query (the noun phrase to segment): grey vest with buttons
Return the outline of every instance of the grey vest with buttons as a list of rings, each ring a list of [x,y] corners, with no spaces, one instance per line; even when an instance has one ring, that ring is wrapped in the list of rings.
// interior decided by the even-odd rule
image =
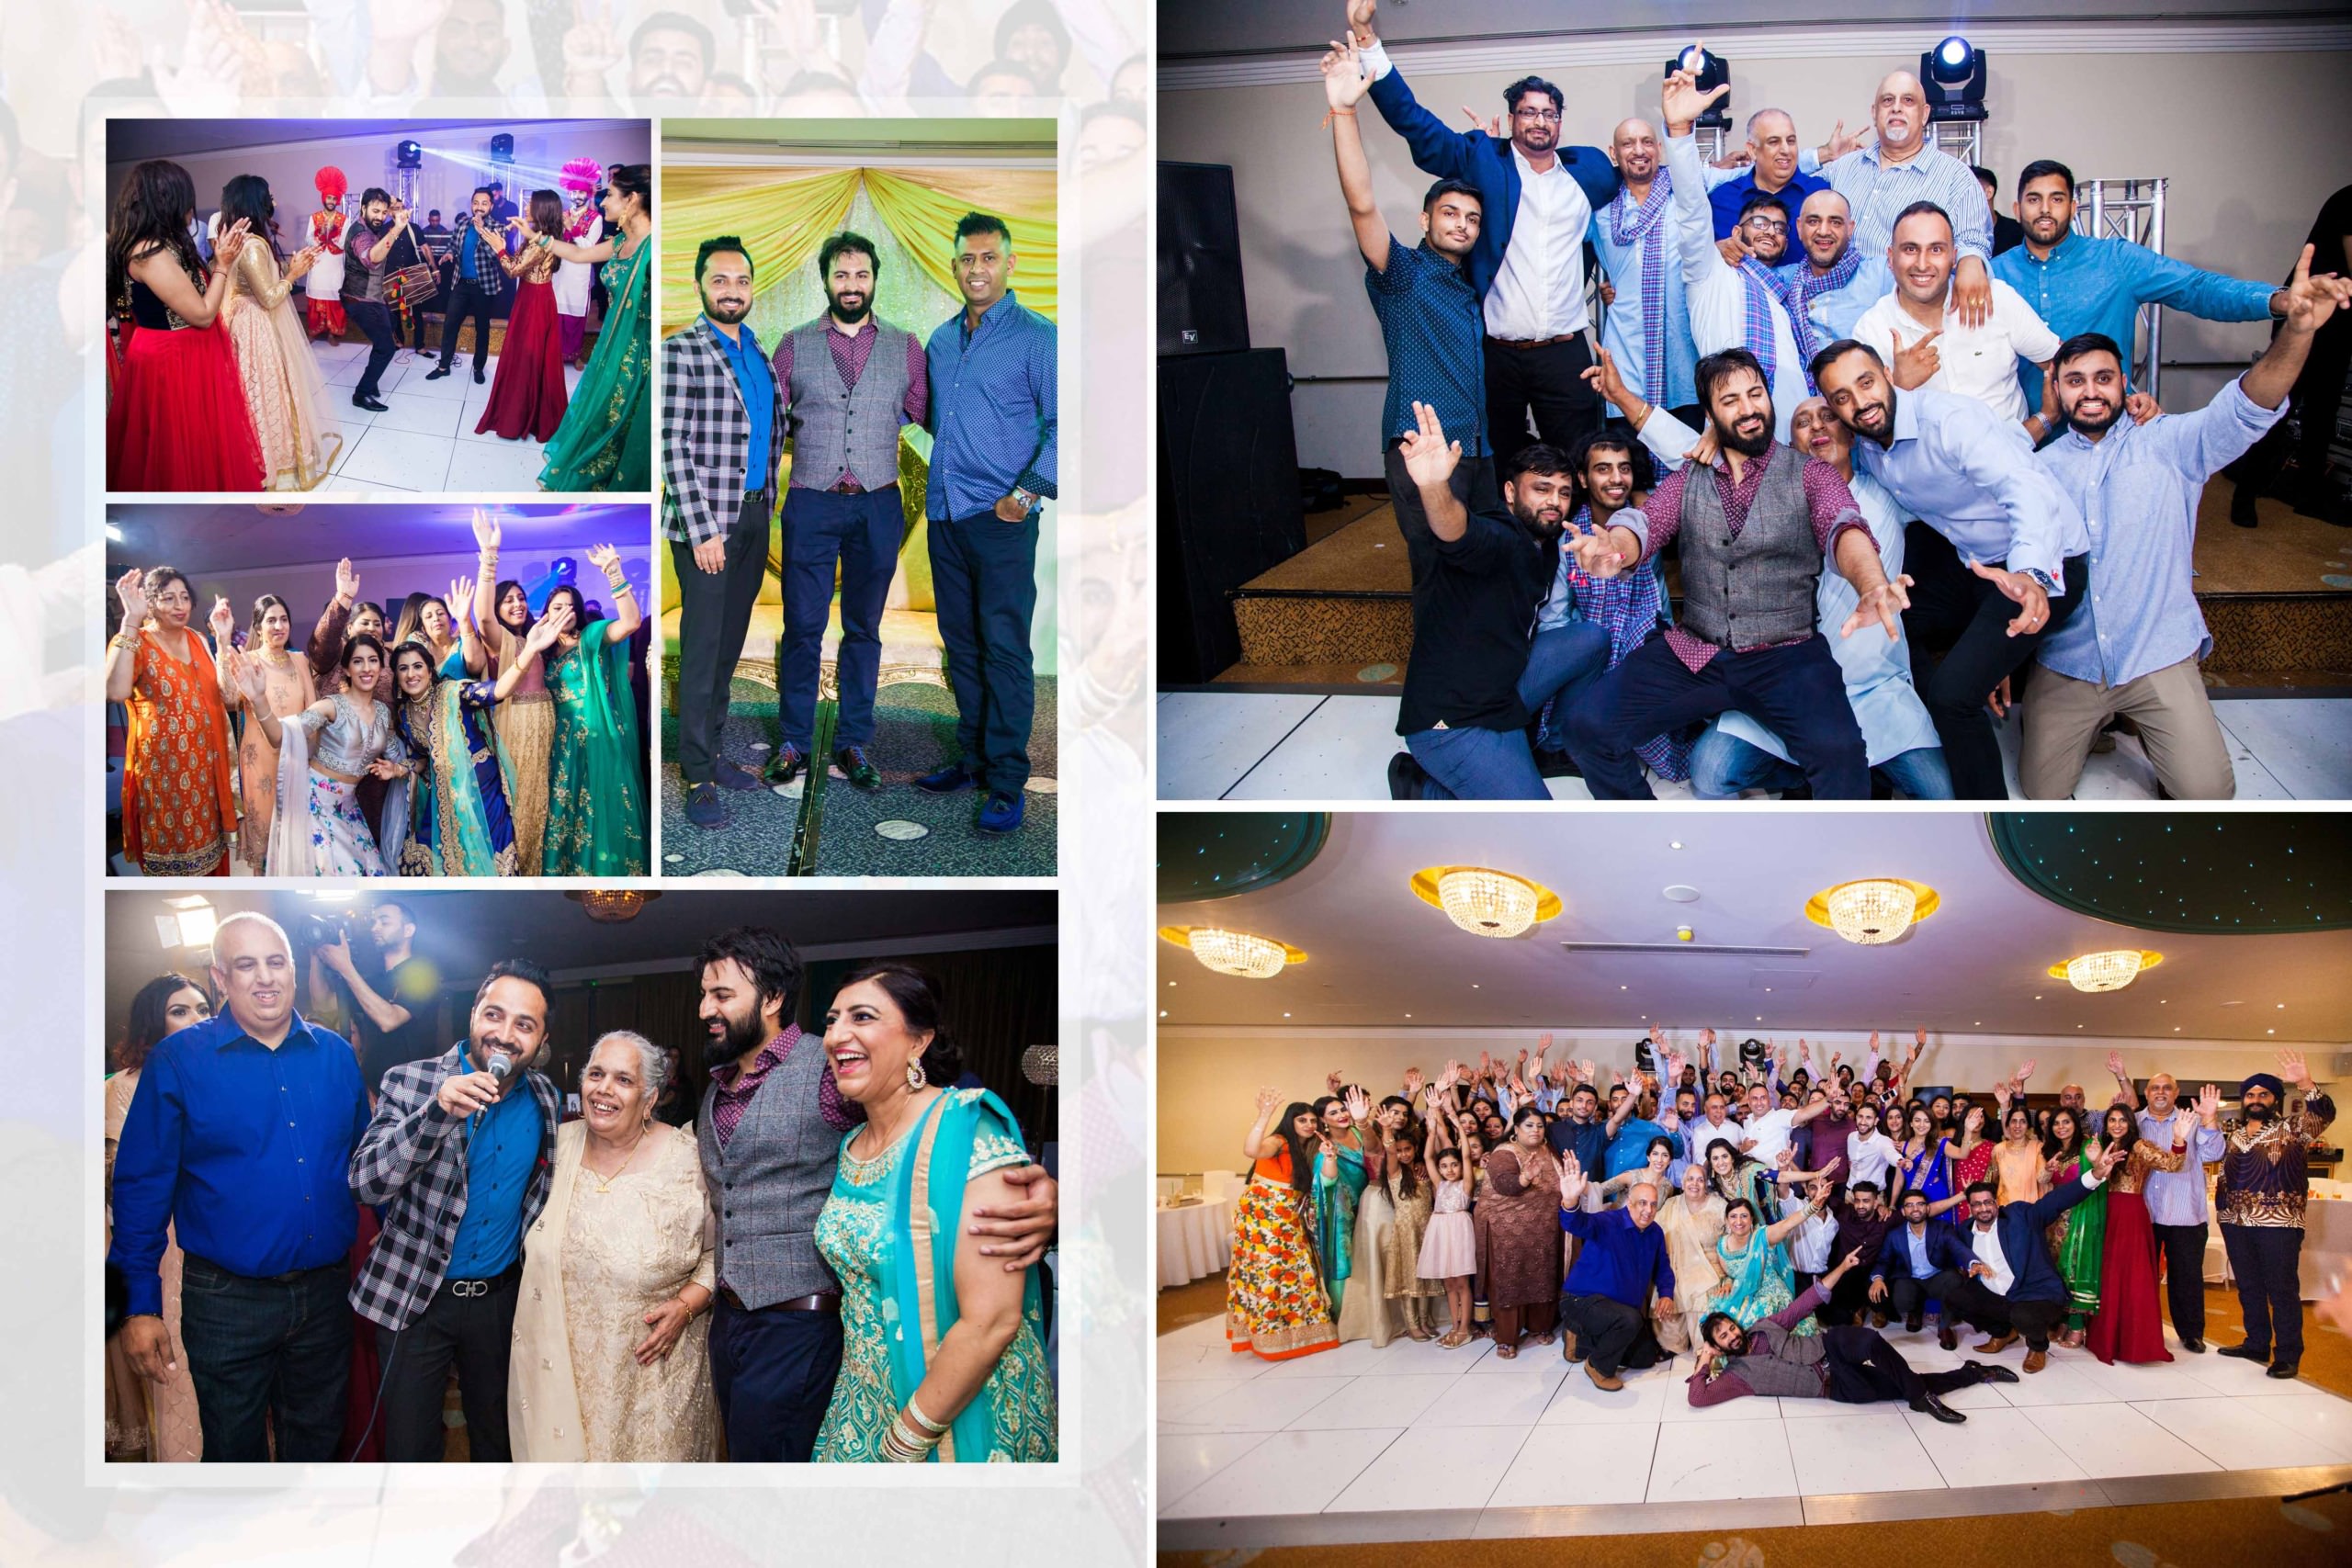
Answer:
[[[831,1189],[842,1133],[827,1122],[820,1110],[819,1088],[826,1063],[819,1039],[805,1034],[755,1091],[723,1151],[718,1146],[714,1120],[717,1087],[706,1093],[697,1128],[700,1158],[711,1202],[718,1217],[718,1277],[752,1309],[841,1288],[814,1246],[813,1228]]]
[[[1682,491],[1678,538],[1680,555],[1683,624],[1695,635],[1720,649],[1747,649],[1801,639],[1815,630],[1815,591],[1824,562],[1801,477],[1805,458],[1777,441],[1767,451],[1763,479],[1736,538],[1732,536],[1718,487],[1707,472],[1692,472]]]
[[[790,483],[800,488],[829,490],[848,471],[867,490],[879,490],[897,483],[899,434],[909,380],[910,333],[873,318],[876,337],[854,387],[844,385],[829,340],[835,334],[825,316],[794,330],[792,363],[786,394],[794,459]]]

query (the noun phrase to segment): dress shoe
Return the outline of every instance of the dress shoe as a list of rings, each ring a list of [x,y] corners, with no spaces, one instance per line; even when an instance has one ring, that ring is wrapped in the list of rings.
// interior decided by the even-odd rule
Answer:
[[[1586,1365],[1589,1379],[1595,1387],[1605,1392],[1615,1392],[1623,1390],[1625,1385],[1622,1378],[1601,1372],[1595,1364],[1588,1361]]]
[[[913,781],[917,788],[932,794],[951,794],[978,786],[978,779],[957,761],[919,777]]]
[[[2299,1370],[2299,1360],[2282,1360],[2274,1363],[2267,1369],[2267,1376],[2272,1379],[2282,1380],[2290,1380],[2297,1377]]]
[[[388,407],[379,398],[355,393],[351,400],[353,406],[372,412],[386,412]]]
[[[2008,1331],[1988,1338],[1985,1342],[1974,1348],[1973,1354],[1979,1356],[1996,1355],[2016,1341],[2018,1337],[2015,1331]]]
[[[1911,1402],[1911,1409],[1928,1414],[1939,1422],[1947,1424],[1963,1424],[1967,1418],[1963,1414],[1952,1408],[1933,1393],[1926,1393]]]
[[[840,748],[834,754],[834,765],[840,769],[848,784],[860,791],[873,793],[881,789],[883,781],[878,770],[870,761],[860,746]]]
[[[1561,1332],[1564,1359],[1571,1364],[1584,1360],[1584,1356],[1580,1349],[1577,1331],[1564,1328]]]
[[[1905,1332],[1911,1334],[1918,1334],[1923,1330],[1923,1314],[1915,1312],[1906,1315],[1905,1322]]]
[[[2237,1345],[2220,1348],[2216,1352],[2219,1356],[2266,1363],[2269,1359],[2268,1350],[2257,1349],[2244,1342]]]
[[[2014,1384],[2020,1381],[2018,1372],[2000,1364],[1971,1360],[1963,1361],[1964,1366],[1974,1369],[1983,1382],[2008,1383]]]
[[[1023,802],[1021,795],[995,792],[989,795],[976,818],[976,826],[981,831],[995,834],[1010,834],[1021,827],[1023,815]]]
[[[1874,1330],[1883,1330],[1887,1325],[1889,1320],[1885,1313],[1879,1311],[1872,1311],[1870,1314],[1870,1326]]]
[[[1564,750],[1544,749],[1533,753],[1540,777],[1547,779],[1561,777],[1581,777],[1581,768],[1572,755]]]
[[[2188,1353],[2201,1354],[2206,1352],[2208,1347],[2201,1337],[2184,1337],[2179,1340],[2180,1348]]]
[[[705,783],[689,785],[686,793],[684,813],[689,822],[697,828],[715,830],[725,827],[729,820],[727,812],[718,798],[717,786]]]
[[[486,371],[482,366],[477,365],[473,371],[473,380],[478,384],[483,384],[486,379]]]
[[[2023,1370],[2028,1373],[2037,1373],[2043,1370],[2048,1363],[2048,1356],[2045,1350],[2030,1349],[2024,1359]]]
[[[719,787],[739,791],[752,791],[762,788],[762,780],[756,771],[730,759],[720,758],[714,761],[714,781]]]
[[[771,785],[787,784],[799,776],[807,763],[807,758],[796,748],[788,744],[779,745],[763,771],[763,779]]]
[[[2258,526],[2255,491],[2244,484],[2238,484],[2233,491],[2230,510],[2231,521],[2238,526],[2251,528]]]
[[[443,364],[428,373],[424,379],[429,380],[443,378],[451,374],[451,367]]]
[[[1428,779],[1427,773],[1408,751],[1399,750],[1390,757],[1387,766],[1387,782],[1392,800],[1417,800],[1422,798],[1422,786]]]
[[[1939,1323],[1937,1333],[1938,1343],[1940,1348],[1949,1352],[1958,1348],[1958,1336],[1955,1328],[1950,1325]]]

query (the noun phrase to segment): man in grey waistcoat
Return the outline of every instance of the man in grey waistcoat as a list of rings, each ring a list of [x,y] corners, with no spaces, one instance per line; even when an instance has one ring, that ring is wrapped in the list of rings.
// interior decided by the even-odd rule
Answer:
[[[879,789],[882,776],[865,755],[873,735],[882,617],[906,528],[898,480],[900,428],[923,423],[929,406],[924,347],[915,336],[873,314],[878,256],[872,241],[846,229],[828,238],[819,250],[818,269],[830,304],[826,312],[785,334],[774,355],[774,379],[782,391],[792,444],[792,462],[783,512],[782,592],[784,627],[775,654],[781,741],[766,770],[771,783],[788,783],[810,761],[824,634],[838,570],[842,629],[837,660],[839,708],[831,757],[849,784],[864,792]]]
[[[831,1190],[839,1147],[864,1111],[839,1093],[819,1039],[793,1022],[805,974],[799,958],[780,932],[745,926],[707,941],[698,957],[706,1062],[713,1076],[696,1124],[701,1163],[718,1226],[718,1287],[709,1341],[713,1382],[731,1461],[809,1461],[842,1358],[840,1285],[814,1245],[815,1223]],[[1029,1192],[1024,1202],[982,1219],[978,1230],[999,1240],[981,1249],[1016,1270],[1041,1259],[1055,1230],[1057,1185],[1035,1165],[1008,1173]]]
[[[1769,378],[1754,353],[1735,347],[1702,358],[1695,378],[1708,421],[1707,440],[1653,492],[1646,505],[1568,543],[1580,567],[1602,579],[1644,565],[1670,541],[1680,541],[1682,593],[1675,623],[1610,670],[1569,718],[1568,746],[1596,799],[1651,798],[1635,747],[1728,710],[1745,711],[1781,736],[1819,799],[1868,799],[1871,789],[1866,749],[1835,657],[1815,625],[1815,594],[1827,558],[1860,595],[1839,635],[1897,635],[1910,578],[1886,579],[1873,536],[1843,478],[1829,465],[1777,442]]]

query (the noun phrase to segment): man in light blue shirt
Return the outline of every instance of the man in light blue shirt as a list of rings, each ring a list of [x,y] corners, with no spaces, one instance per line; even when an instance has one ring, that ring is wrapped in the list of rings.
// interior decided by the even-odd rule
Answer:
[[[1661,169],[1658,136],[1649,122],[1634,117],[1618,125],[1611,144],[1623,184],[1617,196],[1596,212],[1589,232],[1606,276],[1607,310],[1600,338],[1628,385],[1646,399],[1672,408],[1695,401],[1693,373],[1697,356],[1685,299],[1671,206],[1672,177]]]
[[[2263,281],[2241,280],[2198,268],[2119,237],[2074,233],[2075,180],[2069,167],[2052,159],[2029,164],[2020,175],[2015,211],[2025,231],[2025,243],[1993,259],[1993,275],[2017,290],[2062,340],[2100,333],[2128,352],[2133,342],[2137,310],[2152,302],[2217,322],[2262,321],[2284,314],[2288,291]],[[2042,377],[2039,366],[2020,360],[2018,372],[2028,408],[2041,407]]]
[[[1828,343],[1851,335],[1854,325],[1865,310],[1894,289],[1894,279],[1882,253],[1864,254],[1854,246],[1851,214],[1847,197],[1826,188],[1806,197],[1793,228],[1804,254],[1773,270],[1773,276],[1796,333],[1801,353],[1807,361]]]
[[[1881,81],[1873,98],[1872,117],[1877,141],[1830,161],[1822,171],[1829,185],[1849,202],[1856,249],[1866,255],[1885,254],[1896,217],[1917,201],[1931,201],[1953,218],[1955,245],[1959,254],[1952,276],[1952,307],[1968,326],[1982,326],[1991,314],[1990,283],[1991,211],[1970,165],[1927,143],[1928,116],[1924,92],[1914,74],[1898,71]]]
[[[2064,491],[2036,464],[2025,429],[1971,398],[1925,388],[1899,394],[1878,353],[1856,340],[1841,340],[1822,351],[1809,367],[1830,408],[1854,434],[1854,465],[1889,491],[1901,513],[1921,520],[1906,530],[1905,562],[1912,581],[1904,628],[1917,657],[1941,655],[1921,682],[1958,799],[1999,799],[2007,796],[2002,758],[1985,701],[2008,676],[2031,660],[2044,635],[2064,623],[2083,599],[2088,570],[2088,537],[2080,511]]]
[[[2195,597],[2191,562],[2197,507],[2207,479],[2247,451],[2278,420],[2319,327],[2352,299],[2352,279],[2311,276],[2308,247],[2294,271],[2282,325],[2264,356],[2202,410],[2138,424],[2122,417],[2127,376],[2120,344],[2101,333],[2084,333],[2066,341],[2052,362],[2060,408],[2070,427],[2035,459],[2065,491],[2086,519],[2090,548],[2089,597],[2067,623],[2043,639],[2027,715],[2018,773],[2029,798],[2059,799],[2072,795],[2097,735],[2117,714],[2132,716],[2161,787],[2175,799],[2227,799],[2234,793],[2229,751],[2197,667],[2212,644]]]
[[[2149,1170],[2143,1195],[2165,1264],[2168,1304],[2174,1329],[2184,1351],[2204,1352],[2203,1259],[2211,1232],[2204,1166],[2222,1158],[2227,1140],[2215,1117],[2209,1121],[2200,1116],[2188,1158],[2177,1171]],[[2178,1084],[2172,1075],[2159,1072],[2148,1079],[2145,1107],[2136,1113],[2141,1137],[2162,1148],[2171,1146],[2178,1112]],[[2109,1053],[2108,1065],[2119,1084],[2119,1100],[2129,1109],[2140,1101],[2118,1051]],[[2209,1085],[2206,1091],[2218,1107],[2218,1091]]]

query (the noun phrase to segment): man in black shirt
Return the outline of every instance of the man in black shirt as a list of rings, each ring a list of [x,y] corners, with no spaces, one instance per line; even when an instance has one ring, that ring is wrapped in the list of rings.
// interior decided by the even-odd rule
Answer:
[[[1992,254],[1998,255],[2024,243],[2026,237],[2023,226],[2016,218],[2001,212],[1996,200],[1998,185],[1997,175],[1990,169],[1981,166],[1971,167],[1984,192],[1988,208],[1992,214]]]
[[[383,962],[380,973],[371,977],[359,974],[351,955],[347,931],[339,942],[319,948],[320,960],[342,981],[354,1002],[362,1077],[372,1098],[385,1072],[397,1066],[438,1055],[446,1046],[437,1031],[440,978],[431,963],[414,954],[412,946],[416,929],[412,909],[394,900],[379,900],[368,918],[368,930]]]
[[[1405,681],[1396,730],[1408,744],[1388,764],[1391,795],[1400,799],[1549,799],[1525,734],[1529,715],[1516,690],[1525,668],[1536,609],[1551,585],[1574,487],[1567,456],[1545,443],[1521,447],[1505,467],[1502,510],[1468,511],[1448,482],[1463,454],[1428,404],[1413,403],[1419,428],[1406,435],[1399,449],[1408,475],[1418,488],[1435,546],[1435,569],[1418,575],[1413,590],[1414,645]],[[1615,548],[1604,539],[1580,541],[1606,551]]]

